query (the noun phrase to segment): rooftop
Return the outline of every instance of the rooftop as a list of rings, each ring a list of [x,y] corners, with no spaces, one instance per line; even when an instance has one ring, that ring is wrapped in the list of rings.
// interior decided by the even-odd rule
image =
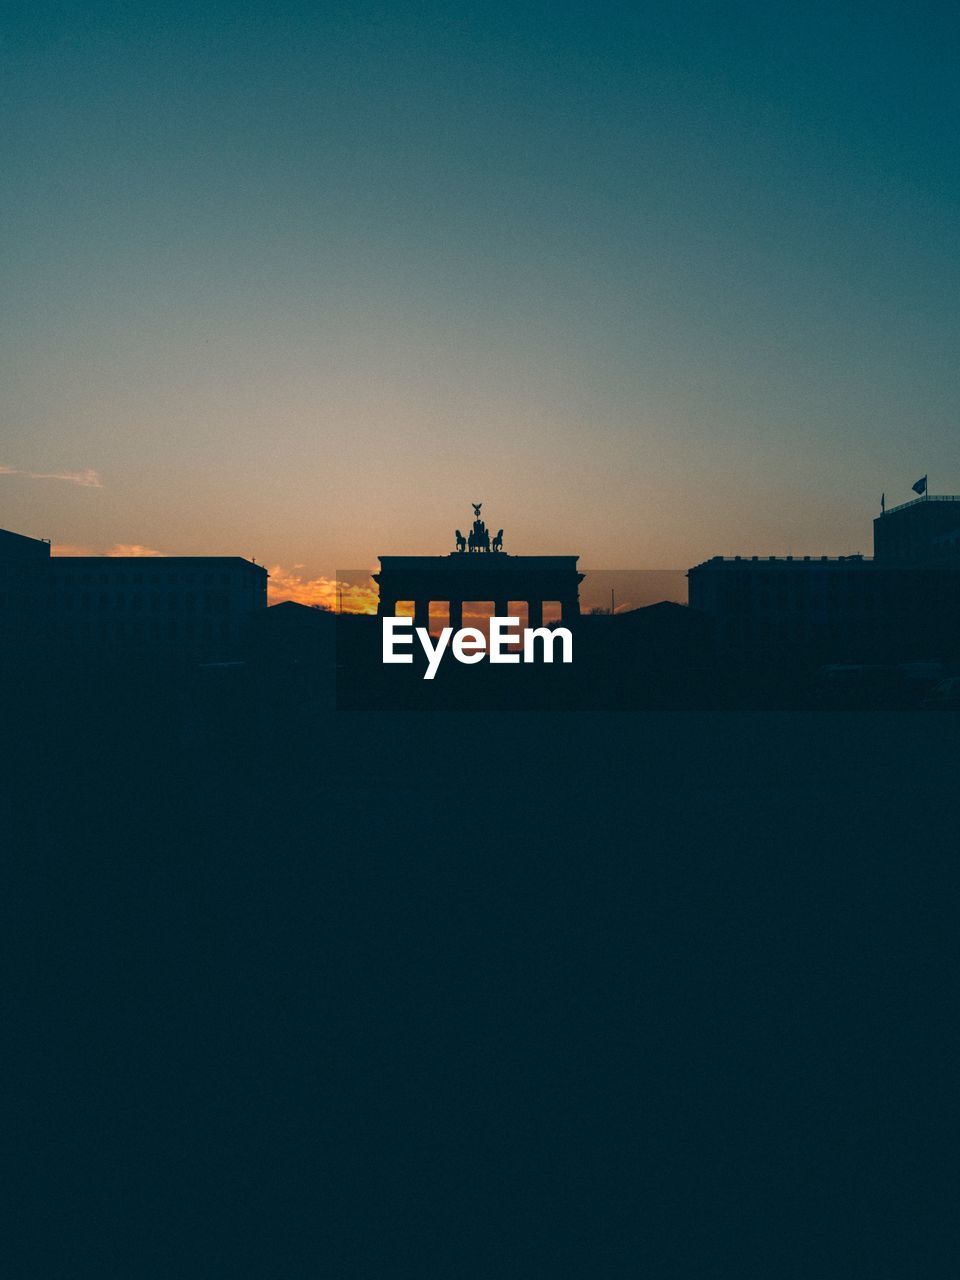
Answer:
[[[783,565],[788,563],[797,565],[826,563],[830,564],[873,563],[873,558],[859,553],[842,556],[806,556],[760,556],[756,555],[727,557],[720,555],[716,555],[694,567],[699,568],[705,565],[722,564],[749,564],[753,563]]]
[[[266,573],[266,567],[241,556],[117,556],[96,555],[92,556],[53,556],[51,561],[58,569],[72,565],[95,566],[105,568],[112,565],[129,568],[132,564],[144,569],[161,569],[165,566],[170,569],[189,567],[197,568],[202,567],[221,568],[237,566],[246,566]]]
[[[916,498],[888,509],[876,518],[881,519],[894,513],[930,503],[960,503],[960,495],[922,495]]]
[[[37,539],[5,529],[0,529],[0,549],[17,555],[28,554],[41,555],[47,558],[50,554],[50,544],[48,539]]]
[[[382,555],[378,557],[382,570],[428,569],[451,573],[472,572],[493,572],[511,569],[515,570],[575,568],[579,557],[575,555],[526,556],[499,552],[477,553],[454,552],[440,556],[400,555]]]

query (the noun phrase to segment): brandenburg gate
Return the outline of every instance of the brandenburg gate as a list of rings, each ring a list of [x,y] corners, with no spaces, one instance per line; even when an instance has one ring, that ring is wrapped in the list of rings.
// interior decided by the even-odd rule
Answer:
[[[372,576],[379,588],[378,615],[394,615],[398,601],[414,602],[414,624],[428,629],[430,601],[449,602],[449,625],[455,630],[462,628],[463,602],[493,602],[495,616],[508,616],[510,601],[527,603],[529,628],[542,626],[544,601],[560,602],[562,624],[569,625],[579,617],[579,585],[584,575],[577,571],[578,556],[517,556],[502,551],[503,529],[492,539],[480,515],[481,503],[474,504],[475,523],[466,539],[456,530],[456,551],[440,556],[379,556],[381,570]]]

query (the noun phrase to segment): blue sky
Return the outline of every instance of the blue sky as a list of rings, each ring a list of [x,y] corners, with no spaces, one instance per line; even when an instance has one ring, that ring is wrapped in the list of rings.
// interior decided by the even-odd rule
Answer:
[[[533,4],[281,4],[5,4],[1,26],[0,381],[0,524],[62,543],[249,554],[308,576],[389,552],[443,551],[478,499],[512,551],[577,552],[591,565],[680,567],[713,554],[866,552],[881,490],[895,503],[925,471],[935,492],[960,492],[958,455],[958,12],[945,6]],[[96,472],[99,485],[48,477]]]

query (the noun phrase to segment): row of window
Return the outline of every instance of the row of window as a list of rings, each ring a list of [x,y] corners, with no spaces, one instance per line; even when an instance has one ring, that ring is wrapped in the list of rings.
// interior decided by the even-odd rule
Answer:
[[[728,615],[719,622],[721,627],[728,637],[745,637],[750,634],[798,639],[817,637],[831,638],[852,637],[864,633],[865,619],[848,617],[818,618],[777,615],[754,616]],[[919,633],[951,632],[951,628],[942,625],[928,628],[921,623],[915,626],[916,616],[911,614],[899,617],[887,617],[877,620],[871,619],[867,625],[872,635],[901,633],[905,630]]]
[[[87,618],[78,621],[70,631],[74,638],[84,642],[117,640],[132,641],[163,642],[176,641],[196,642],[227,641],[232,638],[231,626],[225,621],[168,618],[164,619],[145,619],[139,618],[110,621],[93,618]]]
[[[132,585],[155,584],[161,587],[168,584],[185,585],[226,586],[231,585],[231,575],[224,571],[203,573],[189,572],[185,573],[166,569],[157,569],[149,571],[127,571],[117,572],[85,570],[51,570],[48,575],[49,581],[58,586],[73,586],[77,584],[122,585]],[[250,580],[247,573],[233,575],[232,586],[259,588],[260,584]]]
[[[143,611],[158,612],[163,610],[195,612],[201,609],[206,613],[224,613],[230,610],[230,597],[225,592],[207,592],[201,598],[190,592],[183,595],[173,593],[163,596],[156,592],[147,596],[140,593],[127,594],[121,591],[116,594],[80,592],[47,596],[46,608],[51,612],[98,611]]]

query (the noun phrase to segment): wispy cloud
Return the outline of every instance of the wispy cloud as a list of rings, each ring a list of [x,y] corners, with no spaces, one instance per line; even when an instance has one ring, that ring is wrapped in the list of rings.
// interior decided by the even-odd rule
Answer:
[[[379,598],[378,588],[370,577],[364,581],[340,579],[326,576],[307,577],[278,565],[269,568],[268,601],[270,605],[291,601],[306,605],[318,606],[345,613],[373,615],[377,613]],[[483,606],[465,604],[462,615],[463,623],[486,631],[494,605]],[[447,606],[441,602],[430,602],[430,625],[435,631],[440,624],[448,625]],[[414,616],[414,601],[397,601],[395,613],[399,616]],[[526,609],[524,605],[519,611],[525,622]],[[304,567],[294,564],[293,570]]]
[[[116,544],[104,554],[109,557],[133,557],[148,558],[163,557],[166,553],[138,544]]]
[[[56,480],[72,483],[84,487],[102,487],[102,482],[99,474],[96,470],[89,468],[79,471],[61,471],[49,473],[39,473],[0,464],[0,475],[13,475],[36,480]]]
[[[86,557],[101,554],[96,549],[86,546],[75,544],[51,544],[51,553],[53,556],[80,557]]]
[[[137,544],[117,544],[105,551],[77,544],[53,544],[50,549],[53,556],[84,557],[103,555],[107,557],[163,557],[166,553]]]
[[[308,605],[317,605],[335,610],[340,606],[343,612],[367,614],[377,613],[378,590],[372,581],[362,584],[348,582],[324,576],[308,578],[279,566],[274,566],[269,569],[268,600],[271,605],[289,600]]]

